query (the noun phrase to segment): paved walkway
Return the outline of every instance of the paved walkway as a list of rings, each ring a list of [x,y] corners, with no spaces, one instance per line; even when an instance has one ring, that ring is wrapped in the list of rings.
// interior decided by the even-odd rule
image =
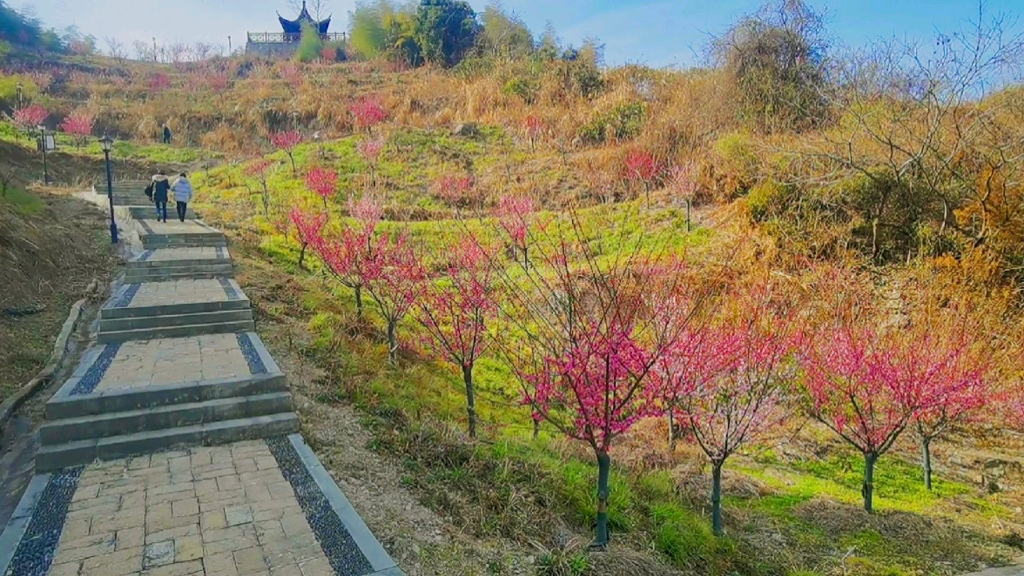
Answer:
[[[119,327],[84,354],[77,370],[46,405],[47,422],[38,430],[42,445],[36,457],[36,472],[0,540],[0,576],[164,575],[245,576],[399,576],[403,574],[374,537],[298,433],[285,378],[256,334],[250,331],[219,333],[215,312],[195,312],[197,305],[248,299],[229,276],[124,284],[101,310],[101,340],[105,322],[144,321],[155,330],[201,313],[210,321],[185,325],[187,334],[171,338],[116,340]],[[212,229],[198,221],[159,223],[144,221],[138,227],[143,245],[174,247],[139,250],[132,260],[180,268],[185,261],[228,258],[226,248],[209,246]],[[134,308],[147,310],[144,316],[129,316]]]

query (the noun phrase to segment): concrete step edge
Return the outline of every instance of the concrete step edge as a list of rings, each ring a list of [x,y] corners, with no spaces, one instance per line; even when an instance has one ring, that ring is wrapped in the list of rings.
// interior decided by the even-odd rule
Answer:
[[[105,319],[100,320],[99,329],[101,333],[110,332],[190,326],[218,323],[253,321],[253,314],[251,309],[239,309],[237,310],[227,310],[189,314],[154,316],[144,317]]]
[[[197,382],[187,382],[127,389],[119,389],[79,395],[69,395],[63,386],[45,405],[45,416],[48,421],[157,407],[186,403],[193,403],[226,398],[240,397],[288,391],[287,377],[274,365],[267,368],[272,372]]]
[[[293,412],[248,418],[229,420],[110,437],[101,439],[85,440],[41,447],[36,454],[36,472],[41,473],[78,465],[88,464],[96,460],[107,460],[155,452],[181,446],[212,445],[293,433],[299,429],[298,416]]]
[[[134,318],[193,314],[230,310],[251,309],[251,303],[248,298],[241,294],[237,300],[225,300],[177,304],[170,304],[154,306],[129,306],[121,308],[110,307],[102,308],[100,314],[101,320],[106,319]]]
[[[94,415],[69,418],[45,422],[39,429],[42,445],[54,445],[80,440],[94,439],[183,426],[196,425],[210,422],[248,418],[292,411],[291,393],[287,392],[273,392],[262,394],[213,399],[189,403],[175,404]],[[166,419],[178,417],[178,423],[169,424]]]
[[[254,321],[250,320],[244,321],[218,322],[157,328],[147,328],[130,330],[100,331],[97,337],[98,343],[105,343],[129,341],[135,340],[139,341],[196,336],[208,334],[218,334],[254,331]]]

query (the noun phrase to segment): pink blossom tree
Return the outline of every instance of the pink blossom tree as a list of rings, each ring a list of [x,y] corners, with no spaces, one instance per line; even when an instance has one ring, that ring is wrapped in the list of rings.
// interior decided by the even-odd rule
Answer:
[[[684,336],[674,343],[655,373],[663,379],[667,408],[677,412],[697,444],[706,455],[712,467],[712,518],[715,535],[722,535],[722,470],[727,459],[743,446],[778,424],[785,413],[782,403],[783,390],[795,374],[792,357],[795,350],[792,324],[784,319],[789,314],[772,310],[770,286],[760,285],[741,292],[733,313],[709,326],[684,331]]]
[[[664,270],[656,257],[642,254],[638,245],[624,248],[615,257],[599,256],[584,233],[577,216],[572,212],[567,223],[549,227],[542,241],[536,243],[532,257],[544,274],[512,274],[502,266],[495,266],[506,297],[500,300],[500,319],[509,325],[498,327],[500,353],[522,386],[524,403],[529,405],[535,418],[543,419],[570,437],[590,445],[598,464],[597,501],[597,532],[594,546],[603,547],[608,543],[608,506],[611,460],[608,452],[616,438],[629,430],[639,419],[660,414],[658,390],[649,376],[668,347],[680,322],[666,322],[676,316],[670,308],[675,299],[661,296],[679,289],[672,279],[676,277],[672,270]]]
[[[535,200],[531,196],[506,194],[500,198],[495,215],[500,231],[504,233],[512,248],[513,254],[513,259],[517,259],[516,252],[522,255],[522,264],[525,269],[529,270],[529,261],[528,244],[530,228],[534,220],[534,214],[537,208]]]
[[[303,140],[300,132],[293,130],[291,131],[283,131],[270,134],[269,138],[272,145],[279,150],[284,151],[290,160],[293,170],[293,174],[297,174],[297,170],[294,158],[294,148]]]
[[[152,76],[149,81],[149,89],[152,94],[157,94],[171,88],[172,86],[172,82],[168,74],[158,73]]]
[[[358,152],[370,168],[371,181],[373,185],[376,185],[376,178],[375,173],[378,160],[385,146],[385,142],[383,138],[367,138],[359,142],[356,147]]]
[[[320,257],[336,280],[341,284],[353,290],[357,311],[357,315],[361,317],[364,309],[362,291],[366,280],[370,275],[378,256],[374,251],[377,247],[374,238],[379,223],[383,215],[383,207],[373,196],[365,195],[359,201],[349,200],[349,215],[356,220],[354,224],[344,227],[338,237],[324,240],[317,247]]]
[[[468,430],[471,437],[476,438],[477,421],[473,372],[476,361],[483,354],[490,342],[487,327],[496,315],[498,291],[494,271],[490,264],[493,256],[474,239],[465,238],[460,244],[447,248],[437,254],[445,263],[445,275],[440,281],[430,282],[416,306],[414,316],[428,334],[427,345],[433,353],[460,368],[466,390]]]
[[[317,167],[313,167],[306,175],[305,181],[308,188],[322,198],[325,211],[328,210],[328,199],[334,196],[337,191],[337,175],[333,170]]]
[[[381,319],[385,322],[389,362],[396,365],[399,346],[397,331],[398,325],[411,310],[422,285],[424,271],[412,246],[405,234],[400,234],[394,237],[383,235],[371,240],[375,245],[370,251],[372,258],[366,264],[362,272],[365,290],[375,304]]]
[[[353,117],[354,126],[360,130],[368,130],[384,121],[389,117],[387,111],[377,98],[369,97],[358,100],[350,105],[350,112]]]
[[[624,176],[627,181],[638,182],[642,184],[648,207],[650,204],[650,191],[662,175],[664,168],[659,160],[651,153],[645,150],[633,149],[628,152],[625,158],[625,171]]]
[[[291,210],[289,217],[291,223],[295,226],[297,238],[301,246],[298,262],[299,267],[304,269],[304,259],[307,248],[312,244],[315,248],[321,241],[321,234],[329,216],[325,213],[313,215],[303,211],[297,207]]]
[[[991,356],[979,348],[981,331],[971,329],[975,326],[965,314],[935,312],[930,322],[922,322],[916,329],[902,330],[897,337],[887,370],[891,371],[893,378],[912,390],[915,397],[914,404],[919,408],[912,419],[920,438],[923,474],[926,488],[932,490],[931,443],[955,427],[966,424],[979,415],[979,411],[987,406],[994,394],[988,374],[992,371]]]
[[[15,111],[13,117],[14,122],[23,128],[29,130],[34,129],[44,123],[49,116],[49,112],[39,104],[34,104]]]
[[[892,352],[900,346],[892,331],[878,330],[855,318],[843,318],[826,326],[805,347],[803,354],[804,388],[809,399],[809,414],[861,453],[865,461],[862,494],[865,512],[873,513],[874,469],[878,459],[892,447],[920,410],[918,393],[899,374]]]
[[[524,128],[531,146],[531,151],[535,151],[535,145],[537,140],[544,134],[546,127],[542,118],[536,115],[529,115],[524,121]]]
[[[246,175],[254,179],[260,187],[260,193],[263,207],[264,215],[269,217],[270,197],[268,182],[274,163],[267,159],[261,158],[249,164],[246,168]]]
[[[692,204],[697,192],[697,186],[696,182],[697,170],[695,165],[692,161],[684,164],[674,166],[669,170],[668,177],[668,187],[671,191],[685,202],[686,208],[686,224],[687,232],[691,232],[691,216]]]
[[[472,191],[474,182],[472,176],[459,176],[445,175],[438,179],[434,185],[434,194],[440,199],[458,208],[462,208],[470,204],[473,199]]]
[[[67,116],[61,124],[61,130],[74,137],[75,141],[77,147],[82,147],[87,139],[91,136],[94,124],[94,119],[92,115],[84,112],[76,112]]]

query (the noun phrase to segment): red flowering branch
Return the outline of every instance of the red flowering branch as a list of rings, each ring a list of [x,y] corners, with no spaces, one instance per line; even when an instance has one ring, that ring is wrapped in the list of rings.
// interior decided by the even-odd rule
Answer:
[[[730,302],[719,303],[713,324],[689,329],[673,344],[656,371],[666,396],[666,405],[683,419],[697,444],[706,455],[712,467],[712,510],[713,528],[716,535],[723,534],[721,508],[722,489],[721,484],[722,470],[727,459],[745,444],[754,440],[779,423],[785,412],[782,406],[782,391],[795,372],[792,360],[795,344],[793,325],[786,319],[792,310],[773,310],[771,286],[760,284],[740,292],[731,314],[722,311]]]
[[[369,138],[361,141],[356,146],[359,153],[367,163],[370,169],[372,185],[376,185],[376,180],[375,171],[378,159],[384,148],[385,142],[383,138]]]
[[[509,325],[498,327],[500,353],[522,384],[524,403],[530,406],[535,418],[542,418],[568,436],[590,445],[598,464],[598,518],[595,546],[604,546],[608,543],[609,449],[617,437],[628,431],[637,420],[660,413],[658,390],[649,376],[683,322],[667,321],[679,317],[671,311],[674,299],[666,296],[677,291],[675,264],[641,253],[639,241],[614,256],[599,255],[586,236],[575,213],[570,213],[568,222],[548,228],[543,238],[533,244],[533,260],[542,273],[525,275],[510,274],[500,262],[494,266],[504,290],[499,317]]]
[[[524,121],[524,128],[531,145],[531,152],[535,150],[535,142],[543,135],[546,130],[546,125],[541,117],[534,115],[529,115]]]
[[[156,94],[164,91],[172,87],[172,82],[169,76],[165,74],[159,73],[154,75],[150,78],[149,85],[149,89],[151,93]]]
[[[39,104],[34,104],[15,111],[13,117],[14,122],[23,128],[28,129],[33,129],[43,124],[49,116],[49,112]]]
[[[471,437],[476,437],[476,417],[473,372],[476,361],[489,345],[489,338],[486,329],[497,313],[498,289],[493,269],[490,265],[491,254],[474,239],[466,238],[458,245],[445,248],[435,254],[446,262],[444,277],[428,286],[415,309],[415,318],[428,332],[427,346],[434,354],[459,367],[462,373],[467,399],[468,429]]]
[[[92,133],[94,122],[93,116],[87,113],[81,112],[76,112],[66,117],[61,125],[61,130],[74,137],[77,146],[81,148]]]
[[[512,247],[513,253],[513,259],[517,259],[515,253],[518,252],[522,254],[522,264],[524,268],[529,269],[528,241],[530,229],[534,219],[534,213],[537,207],[534,198],[527,196],[504,195],[500,199],[495,215],[499,228],[507,237]]]
[[[416,255],[406,236],[402,233],[396,237],[381,236],[371,242],[375,245],[371,250],[372,256],[363,271],[363,281],[365,289],[374,302],[381,317],[385,322],[389,361],[393,364],[397,363],[398,344],[397,327],[400,321],[410,312],[421,289],[424,276],[424,272]]]
[[[306,186],[323,199],[325,212],[328,208],[328,199],[334,196],[337,190],[337,174],[333,171],[325,168],[315,167],[308,172],[305,179]]]
[[[284,151],[287,155],[291,163],[293,170],[293,174],[297,174],[297,170],[293,154],[295,148],[302,140],[301,134],[297,131],[283,131],[270,134],[269,138],[272,145],[279,150]]]
[[[328,215],[325,213],[314,215],[307,213],[296,207],[290,212],[289,217],[291,221],[295,226],[298,240],[301,247],[298,263],[299,267],[304,269],[304,259],[307,248],[311,245],[318,246],[321,242],[321,232],[327,221]]]
[[[350,200],[349,205],[350,215],[357,221],[352,225],[344,227],[337,238],[323,240],[316,248],[325,265],[339,283],[353,290],[357,309],[357,315],[362,316],[363,310],[362,290],[366,280],[370,275],[377,258],[375,251],[377,245],[374,241],[376,229],[383,215],[383,208],[376,199],[370,196],[365,196],[357,202]]]
[[[664,171],[664,167],[652,153],[644,150],[635,149],[628,152],[625,159],[624,177],[629,182],[640,182],[643,186],[648,206],[650,205],[650,191],[659,179]]]
[[[387,119],[389,114],[376,98],[364,98],[355,102],[350,105],[350,113],[352,114],[355,127],[362,130],[368,130]]]
[[[470,204],[473,199],[472,191],[474,182],[472,176],[458,176],[444,175],[435,182],[434,188],[436,197],[458,208],[462,208]]]

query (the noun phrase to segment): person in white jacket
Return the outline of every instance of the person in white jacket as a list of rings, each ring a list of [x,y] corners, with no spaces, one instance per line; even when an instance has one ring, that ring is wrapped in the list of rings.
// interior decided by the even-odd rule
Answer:
[[[186,173],[182,172],[170,188],[174,194],[175,204],[178,217],[181,222],[185,221],[187,206],[193,195],[193,189],[191,184],[187,177]]]

